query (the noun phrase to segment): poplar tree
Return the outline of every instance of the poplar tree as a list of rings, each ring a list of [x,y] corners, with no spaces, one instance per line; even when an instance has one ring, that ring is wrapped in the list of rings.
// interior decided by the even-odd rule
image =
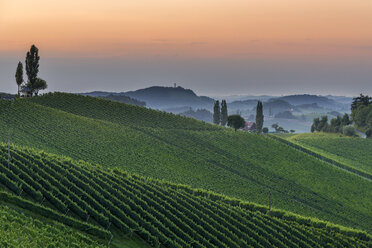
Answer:
[[[221,114],[219,101],[217,100],[215,103],[214,108],[213,119],[213,123],[219,125],[221,121]]]
[[[258,133],[261,133],[262,131],[264,119],[263,110],[263,106],[261,101],[258,101],[257,105],[256,114],[256,128]]]
[[[32,96],[36,88],[37,79],[37,75],[39,71],[39,60],[40,58],[38,54],[38,48],[34,45],[32,45],[29,52],[27,52],[25,63],[26,63],[26,73],[28,78],[28,82],[27,85],[30,89],[31,96]]]
[[[23,65],[20,61],[17,66],[15,77],[16,78],[16,82],[18,87],[18,92],[17,94],[19,97],[20,93],[20,88],[23,82],[24,82],[23,75]]]
[[[224,126],[227,124],[228,113],[227,108],[226,100],[222,100],[221,105],[221,125]]]

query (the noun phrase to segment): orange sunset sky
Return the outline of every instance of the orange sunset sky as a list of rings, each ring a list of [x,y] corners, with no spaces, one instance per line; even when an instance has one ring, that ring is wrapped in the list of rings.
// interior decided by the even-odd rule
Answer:
[[[108,0],[104,1],[92,0],[67,0],[63,1],[45,0],[0,0],[0,56],[10,58],[22,56],[17,60],[24,60],[24,55],[31,44],[35,43],[39,48],[44,58],[70,60],[95,58],[102,59],[128,59],[144,60],[160,58],[167,61],[184,59],[199,62],[203,60],[226,61],[246,60],[273,61],[284,60],[291,64],[297,61],[312,63],[319,61],[331,63],[342,60],[347,60],[354,64],[371,65],[372,51],[372,0],[228,0],[142,0],[130,1]],[[186,81],[187,73],[181,74],[179,82]],[[159,80],[167,79],[165,75],[153,78]],[[150,76],[140,82],[149,84]],[[363,80],[370,80],[370,74],[365,74]],[[168,80],[179,80],[173,74]],[[242,76],[239,80],[251,80]],[[121,88],[115,85],[114,89]]]

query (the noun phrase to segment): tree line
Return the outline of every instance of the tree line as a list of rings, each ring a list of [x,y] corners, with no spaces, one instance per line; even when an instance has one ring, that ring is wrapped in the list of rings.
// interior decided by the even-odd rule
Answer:
[[[228,116],[228,113],[226,100],[222,100],[220,106],[220,102],[217,100],[214,105],[213,118],[213,123],[217,125],[226,126],[226,125],[235,129],[235,132],[237,129],[244,128],[245,126],[245,119],[238,114],[236,114]],[[256,109],[256,132],[261,133],[263,130],[264,117],[263,112],[263,105],[261,101],[258,101]],[[265,133],[267,133],[269,129],[265,128],[264,129]]]
[[[39,62],[40,58],[39,53],[39,49],[33,44],[30,49],[26,54],[25,65],[26,74],[28,79],[26,83],[24,80],[24,68],[22,62],[18,62],[15,77],[18,88],[17,94],[19,97],[22,91],[26,96],[31,97],[34,95],[37,96],[40,90],[45,90],[47,87],[47,82],[41,78],[38,77],[39,69]]]
[[[323,132],[342,133],[348,136],[356,136],[356,128],[361,130],[365,132],[368,138],[372,137],[372,98],[367,95],[360,94],[360,96],[353,98],[351,106],[351,116],[346,113],[342,116],[338,116],[332,119],[328,122],[328,116],[323,116],[320,118],[315,118],[311,127],[311,132]],[[354,126],[351,125],[354,124]]]

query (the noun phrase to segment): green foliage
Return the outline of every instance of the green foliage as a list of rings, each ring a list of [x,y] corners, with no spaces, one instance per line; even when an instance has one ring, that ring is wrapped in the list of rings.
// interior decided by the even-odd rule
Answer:
[[[344,126],[343,129],[343,134],[346,136],[353,137],[357,136],[356,131],[354,127],[350,125],[346,126]]]
[[[369,229],[368,221],[372,221],[370,214],[372,208],[371,197],[372,187],[364,179],[340,170],[273,140],[263,136],[221,128],[191,119],[165,113],[95,98],[66,94],[49,94],[41,97],[17,100],[13,103],[6,101],[0,101],[0,130],[7,130],[0,133],[0,138],[6,143],[8,130],[12,129],[11,139],[13,143],[42,149],[49,152],[84,160],[107,168],[114,167],[124,168],[129,172],[190,185],[196,188],[206,188],[230,196],[267,205],[267,188],[275,189],[272,193],[274,207],[290,210],[299,214],[315,217],[352,227]]]
[[[217,125],[219,125],[221,122],[221,113],[219,101],[217,100],[215,103],[214,107],[213,116],[213,123]]]
[[[245,120],[239,115],[230,115],[229,117],[228,115],[227,124],[228,126],[234,128],[235,132],[238,129],[243,128],[245,125]]]
[[[366,133],[366,137],[369,138],[371,138],[372,136],[372,128],[368,128],[370,129],[367,129]]]
[[[84,234],[59,223],[55,222],[48,224],[19,212],[4,206],[0,206],[0,246],[3,247],[75,247],[106,247],[106,246],[95,241],[90,237]]]
[[[317,118],[314,119],[311,128],[311,132],[317,131],[318,132],[326,132],[339,133],[343,133],[344,127],[350,125],[351,123],[349,116],[346,112],[341,119],[340,115],[330,120],[330,123],[328,123],[328,116],[322,116],[321,119]]]
[[[256,128],[258,133],[261,133],[262,131],[263,123],[264,123],[263,106],[261,101],[258,101],[256,111]]]
[[[263,133],[267,134],[269,131],[270,130],[266,127],[265,126],[262,130]]]
[[[37,78],[34,84],[35,95],[37,96],[40,90],[45,90],[47,87],[47,82],[44,80],[40,78]]]
[[[226,100],[222,100],[221,105],[221,126],[226,126],[227,123],[228,113]]]
[[[198,247],[246,247],[253,245],[260,247],[307,247],[322,246],[326,242],[348,246],[357,244],[361,247],[367,247],[371,237],[364,232],[348,229],[323,222],[294,215],[290,213],[273,209],[271,218],[267,213],[268,209],[265,207],[222,196],[211,192],[193,189],[189,187],[129,174],[118,169],[106,170],[81,161],[77,162],[64,158],[29,149],[23,149],[16,147],[12,147],[12,163],[10,167],[11,172],[19,175],[23,181],[28,177],[40,182],[41,187],[33,189],[47,192],[55,198],[66,204],[70,212],[62,210],[48,198],[48,202],[67,219],[86,220],[86,216],[78,210],[83,209],[90,216],[93,224],[111,230],[116,229],[122,234],[130,235],[134,234],[140,237],[152,247],[187,247],[191,242]],[[1,145],[0,158],[6,157],[6,145]],[[81,242],[93,242],[81,235]],[[99,215],[103,215],[106,219],[106,223],[102,222]],[[72,234],[70,230],[65,228],[65,233]],[[6,164],[0,163],[0,167],[6,168]],[[8,202],[3,196],[2,201]],[[16,178],[14,183],[19,184]],[[66,242],[70,239],[67,235]],[[15,238],[11,237],[10,242]]]

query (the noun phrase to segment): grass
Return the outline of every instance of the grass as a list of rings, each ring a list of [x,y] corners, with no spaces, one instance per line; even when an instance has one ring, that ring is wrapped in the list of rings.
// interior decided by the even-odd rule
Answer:
[[[196,190],[187,186],[170,183],[127,173],[119,169],[107,169],[81,161],[74,161],[66,157],[56,156],[40,151],[11,146],[12,161],[9,168],[6,162],[7,150],[5,144],[0,144],[0,181],[14,193],[13,197],[7,193],[0,194],[3,203],[12,203],[41,214],[55,211],[61,213],[59,220],[70,225],[73,218],[78,223],[86,223],[93,227],[85,230],[92,234],[94,225],[98,235],[101,226],[114,236],[112,247],[121,245],[124,240],[134,236],[139,237],[153,247],[278,247],[326,247],[328,243],[337,246],[353,246],[367,247],[372,237],[364,232],[350,229],[313,219],[306,218],[275,209],[270,210],[266,207],[230,198],[204,190]],[[51,205],[54,210],[49,210],[39,204],[39,192]],[[23,190],[22,197],[28,196],[34,203],[24,200],[17,196]],[[18,238],[9,235],[6,242],[14,242]],[[63,231],[68,234],[76,234],[71,229],[67,228]],[[54,244],[50,240],[44,239],[45,244]],[[42,232],[49,236],[49,227]],[[80,240],[91,240],[82,235]],[[89,247],[82,244],[77,244],[76,247]],[[63,242],[69,242],[68,235]],[[64,237],[61,233],[55,232],[60,237]],[[14,230],[20,230],[22,224]],[[138,239],[133,245],[139,245]],[[5,213],[6,219],[10,215]]]
[[[129,172],[213,191],[224,195],[262,204],[268,204],[268,193],[271,189],[274,207],[352,227],[371,231],[372,191],[371,183],[329,165],[264,136],[242,132],[236,132],[186,118],[123,104],[87,97],[64,94],[57,94],[38,98],[17,100],[13,103],[6,101],[0,101],[0,127],[3,131],[0,135],[2,141],[7,142],[7,130],[11,130],[12,143],[44,150],[50,153],[68,156],[76,160],[81,159],[94,164],[99,164],[106,168],[120,168]]]

